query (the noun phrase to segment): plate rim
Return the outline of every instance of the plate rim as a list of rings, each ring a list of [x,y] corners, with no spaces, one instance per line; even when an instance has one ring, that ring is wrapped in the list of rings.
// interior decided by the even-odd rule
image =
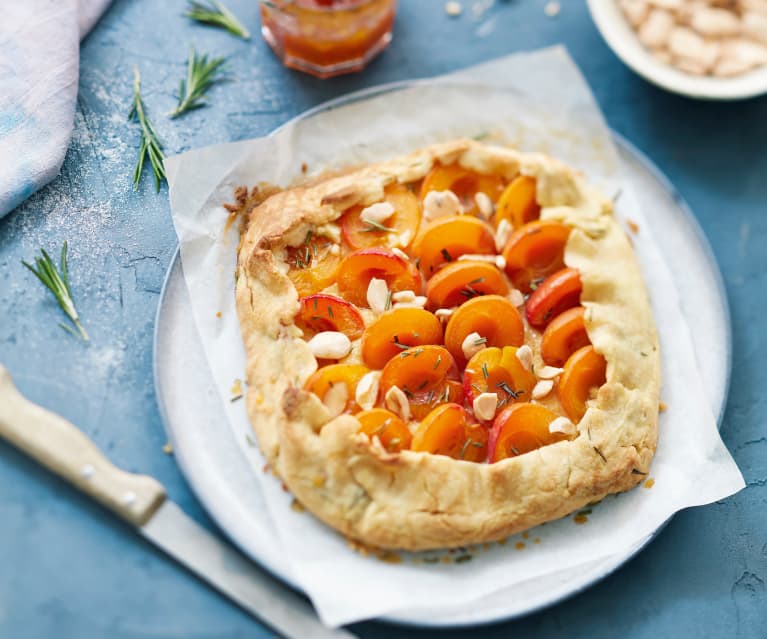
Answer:
[[[618,145],[624,147],[655,180],[666,190],[682,213],[681,217],[692,232],[712,268],[717,295],[721,303],[726,341],[725,357],[726,369],[722,398],[716,417],[717,425],[720,430],[726,408],[732,372],[732,326],[730,308],[722,274],[711,246],[690,206],[661,169],[639,148],[613,129],[609,129],[610,135]],[[523,617],[559,603],[584,591],[612,574],[642,551],[665,527],[673,519],[673,515],[651,534],[627,551],[604,559],[594,575],[585,582],[521,611],[497,614],[486,619],[452,621],[448,624],[414,619],[406,613],[385,615],[374,620],[398,626],[425,628],[455,628],[484,626]],[[156,310],[153,331],[152,361],[153,383],[158,409],[164,430],[169,436],[173,433],[162,393],[158,345],[160,341],[161,321],[170,281],[177,264],[181,265],[180,248],[177,243],[165,274]],[[324,111],[388,92],[435,84],[431,79],[397,81],[369,87],[328,100],[295,116],[271,131],[266,137],[272,137],[285,128]],[[298,585],[266,564],[261,557],[256,557],[219,523],[219,518],[200,495],[181,458],[177,456],[177,463],[191,492],[227,540],[268,573],[303,594]],[[443,84],[451,84],[449,77]],[[607,568],[599,570],[605,563]]]

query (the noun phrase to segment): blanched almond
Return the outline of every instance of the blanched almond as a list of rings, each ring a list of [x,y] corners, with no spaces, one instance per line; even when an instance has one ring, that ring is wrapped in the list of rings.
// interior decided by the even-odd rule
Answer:
[[[402,291],[394,292],[392,295],[392,300],[396,302],[413,302],[416,297],[415,292],[411,290],[404,290]]]
[[[408,301],[400,302],[394,304],[394,308],[424,308],[427,300],[426,296],[415,296],[412,301]]]
[[[347,403],[349,393],[345,383],[339,383],[333,385],[324,395],[323,402],[332,418],[336,417],[343,412]]]
[[[689,23],[692,28],[701,35],[705,37],[720,37],[736,35],[740,32],[740,22],[736,14],[725,9],[705,6],[695,6],[692,10],[689,19]]]
[[[475,194],[475,201],[479,211],[485,218],[489,218],[493,214],[494,210],[494,206],[492,201],[488,195],[480,191]]]
[[[315,228],[314,235],[322,237],[327,237],[337,244],[341,242],[341,229],[339,225],[335,223],[330,222]]]
[[[540,399],[548,395],[553,389],[554,384],[553,380],[548,379],[544,379],[537,382],[531,393],[532,399]]]
[[[486,342],[478,332],[472,332],[466,336],[462,343],[461,347],[465,358],[468,360],[476,353],[486,348]]]
[[[378,399],[381,371],[371,371],[363,376],[358,383],[356,388],[355,399],[358,405],[364,410],[371,410],[375,405]]]
[[[507,297],[512,304],[516,307],[520,307],[524,305],[525,301],[523,293],[517,289],[512,289]]]
[[[472,406],[475,416],[480,419],[486,421],[492,420],[495,416],[498,403],[498,397],[497,393],[482,393],[473,400]]]
[[[720,47],[718,43],[713,41],[709,42],[693,31],[685,27],[675,27],[669,35],[668,46],[669,50],[674,57],[678,67],[688,72],[698,74],[706,73],[714,64],[719,56]]]
[[[516,356],[519,361],[526,370],[530,371],[532,368],[532,351],[529,345],[525,344],[518,348],[516,352]]]
[[[399,416],[403,421],[408,422],[410,415],[410,409],[408,400],[406,395],[399,387],[395,385],[388,390],[385,396],[385,403],[387,408]]]
[[[618,0],[624,14],[631,25],[636,28],[642,23],[649,13],[649,4],[644,0]]]
[[[538,378],[546,380],[554,379],[563,373],[563,369],[561,368],[550,366],[544,366],[535,371]]]
[[[457,261],[478,261],[490,263],[495,264],[497,256],[490,254],[464,254],[459,256]]]
[[[570,420],[565,417],[558,417],[549,424],[549,433],[561,433],[569,436],[573,435],[577,432],[574,424]]]
[[[754,39],[764,44],[767,44],[767,14],[763,14],[755,12],[748,12],[742,15],[742,28],[744,33]]]
[[[456,310],[456,306],[452,308],[442,308],[435,310],[434,315],[442,322],[447,322]]]
[[[372,278],[369,283],[366,297],[368,304],[373,311],[377,314],[383,313],[386,309],[387,302],[389,298],[389,293],[387,284],[385,280],[376,278]]]
[[[495,246],[497,251],[502,251],[510,236],[513,230],[511,223],[505,218],[499,222],[495,235]]]
[[[343,333],[335,331],[325,331],[315,334],[308,342],[309,347],[316,358],[327,359],[340,359],[348,355],[351,349],[351,340]]]
[[[655,8],[651,10],[649,14],[638,30],[638,37],[641,43],[647,47],[653,49],[661,48],[665,46],[675,23],[673,15],[667,11]]]
[[[456,195],[450,190],[444,191],[430,191],[425,197],[423,203],[423,215],[426,220],[432,220],[449,215],[453,215],[461,212],[461,206],[460,201]]]
[[[379,202],[363,209],[360,214],[360,219],[365,222],[382,225],[392,216],[395,211],[394,207],[388,202]]]

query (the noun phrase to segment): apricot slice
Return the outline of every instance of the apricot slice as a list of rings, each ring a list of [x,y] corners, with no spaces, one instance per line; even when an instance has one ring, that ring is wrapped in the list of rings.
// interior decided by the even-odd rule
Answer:
[[[502,347],[507,346],[520,346],[524,340],[524,325],[518,309],[507,298],[496,295],[488,295],[469,300],[457,309],[449,319],[445,332],[445,344],[460,367],[467,363],[461,346],[468,335],[474,332],[478,333],[486,346]]]
[[[515,287],[528,294],[534,288],[531,284],[564,267],[564,250],[571,228],[559,222],[537,220],[526,224],[513,231],[502,253],[506,261],[506,272]]]
[[[567,438],[562,433],[549,433],[549,424],[558,417],[555,413],[541,405],[524,402],[511,405],[506,408],[496,417],[490,432],[488,447],[488,461],[492,463],[507,458],[523,454]]]
[[[438,164],[431,169],[422,182],[420,194],[421,201],[431,191],[441,191],[450,190],[460,199],[464,214],[478,215],[479,210],[475,200],[475,195],[479,192],[485,193],[493,202],[497,201],[504,189],[503,182],[499,176],[484,175],[462,167],[458,164],[444,165]]]
[[[504,296],[509,293],[509,285],[500,271],[494,265],[484,262],[468,260],[449,264],[436,273],[427,283],[427,307],[432,310],[455,307],[475,297],[492,294]]]
[[[546,364],[558,367],[562,367],[571,354],[582,347],[591,344],[586,331],[584,320],[585,309],[580,305],[563,312],[551,320],[543,333],[541,341],[541,357]]]
[[[443,331],[440,321],[431,313],[419,308],[398,308],[384,313],[373,323],[364,330],[361,346],[361,356],[366,365],[375,369],[382,369],[390,359],[401,353],[409,347],[442,343]]]
[[[434,345],[428,345],[405,349],[387,362],[383,369],[380,382],[381,392],[384,397],[392,387],[397,386],[407,397],[414,417],[419,418],[435,405],[449,401],[452,386],[447,383],[449,379],[458,379],[458,370],[452,357],[445,347]],[[457,393],[454,388],[451,393]]]
[[[516,355],[517,347],[507,346],[502,348],[494,347],[485,348],[474,355],[467,364],[464,373],[464,391],[469,402],[473,402],[474,398],[482,393],[496,393],[498,397],[498,408],[510,403],[528,400],[537,381],[532,372],[526,370]]]
[[[343,236],[347,244],[353,249],[367,248],[376,246],[391,247],[397,246],[406,247],[410,245],[418,232],[421,216],[418,198],[403,184],[396,182],[385,187],[383,201],[390,204],[394,209],[394,213],[383,223],[371,223],[362,219],[361,214],[365,207],[359,205],[351,208],[345,212],[340,221]]]
[[[343,299],[329,294],[314,294],[299,299],[300,309],[295,321],[296,325],[304,331],[305,337],[309,338],[318,332],[329,331],[336,331],[344,333],[352,340],[361,337],[365,328],[364,320],[356,307]]]
[[[328,391],[337,384],[346,384],[347,400],[344,410],[346,412],[352,411],[356,407],[355,394],[357,385],[362,377],[369,372],[368,368],[362,365],[340,364],[331,364],[320,368],[308,379],[304,387],[308,391],[313,393],[323,400]]]
[[[356,251],[346,256],[339,266],[337,281],[339,290],[343,298],[359,306],[367,306],[367,289],[371,279],[376,278],[385,280],[390,291],[414,290],[418,295],[423,287],[420,274],[414,265],[402,257],[389,250],[378,248],[370,248]]]
[[[526,313],[529,324],[537,328],[544,328],[550,320],[556,317],[563,312],[579,304],[582,286],[579,272],[575,269],[564,268],[551,275],[531,294],[526,303]]]
[[[355,414],[361,425],[359,432],[365,433],[372,440],[374,436],[378,437],[383,447],[390,452],[397,452],[411,448],[412,435],[406,424],[396,415],[390,411],[380,408],[375,408]]]
[[[504,190],[498,201],[494,217],[496,227],[502,219],[507,219],[513,228],[518,228],[530,222],[538,219],[540,215],[540,207],[536,200],[536,179],[530,176],[520,175],[515,178]]]
[[[463,459],[469,461],[481,461],[485,458],[482,454],[486,449],[487,435],[485,430],[480,426],[470,423],[468,413],[457,403],[448,403],[433,409],[420,423],[412,440],[411,449],[415,451],[447,456],[457,459]]]
[[[467,216],[449,216],[432,221],[421,232],[413,244],[412,252],[418,258],[421,271],[428,280],[440,267],[447,263],[456,261],[463,254],[495,254],[495,245],[493,233],[485,223],[475,217]]]
[[[586,402],[590,397],[594,389],[603,385],[606,380],[606,362],[603,356],[595,351],[594,347],[590,345],[581,348],[573,353],[567,360],[557,386],[557,393],[563,408],[573,424],[579,422],[587,410]]]
[[[336,277],[341,261],[339,254],[331,250],[334,244],[326,238],[314,237],[309,233],[305,242],[300,247],[287,247],[287,260],[289,267],[287,274],[297,290],[299,297],[307,296],[320,291],[332,284]]]

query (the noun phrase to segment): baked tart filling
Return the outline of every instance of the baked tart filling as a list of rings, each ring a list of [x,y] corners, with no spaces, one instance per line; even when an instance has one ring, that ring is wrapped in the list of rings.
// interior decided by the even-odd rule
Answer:
[[[248,359],[248,410],[262,449],[278,475],[309,510],[348,536],[382,547],[420,549],[490,541],[563,515],[607,494],[630,488],[644,477],[655,449],[659,376],[657,337],[643,284],[628,240],[613,217],[611,203],[565,166],[551,158],[460,140],[274,195],[251,211],[239,251],[237,299]]]

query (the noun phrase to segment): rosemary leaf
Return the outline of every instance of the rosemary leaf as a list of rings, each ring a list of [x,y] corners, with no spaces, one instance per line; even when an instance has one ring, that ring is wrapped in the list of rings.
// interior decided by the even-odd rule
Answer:
[[[22,264],[32,272],[53,294],[61,308],[77,329],[80,335],[67,325],[59,323],[62,328],[75,335],[80,337],[85,341],[89,341],[89,337],[79,320],[79,316],[72,299],[67,262],[68,246],[66,240],[62,245],[59,271],[50,255],[42,248],[41,255],[34,258],[35,267],[22,259]]]
[[[162,145],[153,126],[146,116],[144,104],[140,91],[140,75],[137,67],[133,67],[134,78],[133,87],[134,97],[132,106],[128,116],[129,120],[137,121],[141,128],[141,140],[138,159],[133,178],[134,190],[137,190],[142,176],[145,159],[148,155],[154,177],[156,191],[159,191],[162,180],[167,179],[163,163],[165,158],[162,149]]]
[[[226,60],[222,57],[209,59],[207,54],[197,54],[192,46],[189,53],[186,78],[180,81],[178,100],[178,106],[169,114],[172,119],[186,112],[206,106],[207,91],[217,82],[223,81],[219,74]]]
[[[184,16],[189,18],[197,22],[224,29],[234,35],[246,40],[250,40],[250,33],[242,24],[234,14],[222,3],[217,0],[212,0],[205,2],[194,0],[189,0],[187,10]]]
[[[386,226],[373,220],[364,219],[364,223],[366,224],[366,228],[361,231],[363,232],[383,232],[394,233],[395,229]]]

